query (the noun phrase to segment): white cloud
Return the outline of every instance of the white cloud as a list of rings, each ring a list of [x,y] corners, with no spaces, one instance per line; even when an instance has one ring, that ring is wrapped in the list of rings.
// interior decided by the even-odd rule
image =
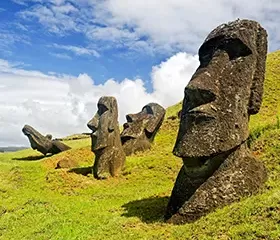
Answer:
[[[78,11],[74,6],[67,4],[63,6],[55,6],[57,5],[46,6],[42,4],[36,4],[26,10],[19,13],[19,14],[23,19],[30,20],[36,19],[38,20],[40,24],[47,27],[49,31],[60,35],[64,35],[65,32],[70,31],[79,31],[77,19],[70,14],[70,13],[74,13]]]
[[[64,4],[62,3],[65,1],[58,1],[56,0],[55,2],[55,6],[52,7],[52,10],[56,13],[68,14],[71,13],[76,12],[79,10],[77,9],[72,5],[68,3]]]
[[[69,55],[62,53],[50,53],[50,55],[54,56],[61,59],[71,60],[72,59]]]
[[[58,137],[81,132],[88,132],[86,124],[91,117],[95,114],[97,102],[102,95],[114,96],[118,99],[120,123],[124,122],[126,114],[140,111],[143,106],[150,102],[157,102],[166,107],[176,103],[183,98],[184,89],[198,64],[198,58],[184,53],[179,53],[152,69],[151,77],[154,89],[152,93],[148,93],[144,85],[143,80],[139,79],[134,80],[126,79],[120,82],[110,79],[103,84],[99,85],[94,84],[93,79],[86,74],[81,74],[77,77],[64,75],[60,75],[53,73],[46,74],[36,71],[28,71],[21,68],[22,64],[12,64],[4,60],[0,60],[0,93],[1,97],[0,102],[0,129],[1,135],[0,142],[0,146],[7,145],[29,145],[27,138],[22,134],[21,130],[24,124],[29,124],[33,126],[43,134],[51,133],[53,136]]]
[[[26,2],[28,1],[24,0],[12,0],[12,2],[13,2],[20,5],[27,5]]]
[[[11,1],[17,4],[27,6],[27,3],[30,2],[37,2],[41,3],[45,0],[13,0]]]
[[[61,49],[66,50],[72,52],[77,55],[79,56],[84,55],[89,55],[97,57],[100,57],[100,55],[96,50],[89,48],[75,46],[69,45],[65,45],[53,44],[53,48],[54,47],[58,49]]]
[[[183,95],[183,90],[186,84],[191,77],[191,75],[195,70],[198,66],[198,57],[187,54],[182,52],[173,56],[165,62],[162,62],[160,65],[153,67],[151,75],[154,91],[154,95],[156,99],[160,99],[161,104],[165,106],[169,106],[169,103],[176,103]]]
[[[28,27],[20,23],[16,22],[15,24],[14,22],[14,26],[18,29],[24,31],[28,31]]]
[[[15,33],[11,32],[3,31],[2,32],[0,28],[0,49],[3,51],[7,50],[11,46],[16,43],[21,43],[25,44],[30,45],[30,39],[27,37],[23,35],[19,35]]]
[[[280,24],[280,2],[277,0],[249,0],[245,3],[241,0],[213,0],[210,5],[208,0],[136,0],[132,1],[122,0],[106,0],[102,1],[90,0],[71,0],[66,2],[55,0],[47,0],[43,3],[26,9],[20,14],[27,19],[36,19],[50,31],[59,34],[66,34],[72,31],[82,33],[92,41],[101,40],[100,47],[103,45],[102,41],[111,42],[112,47],[125,46],[132,50],[141,51],[141,45],[145,49],[149,46],[150,52],[174,52],[181,50],[194,53],[211,30],[220,24],[226,22],[239,18],[247,18],[259,21],[269,31],[270,41],[270,49],[274,51],[278,47],[280,31],[278,27]],[[53,3],[45,5],[45,2]]]

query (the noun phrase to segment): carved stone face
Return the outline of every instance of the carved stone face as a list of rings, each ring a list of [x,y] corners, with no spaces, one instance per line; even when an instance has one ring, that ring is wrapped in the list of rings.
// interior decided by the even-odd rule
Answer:
[[[22,130],[22,131],[28,138],[30,142],[32,149],[37,150],[45,155],[48,153],[55,154],[60,152],[65,151],[70,149],[70,147],[61,142],[57,140],[52,140],[52,135],[48,134],[45,137],[29,125],[25,125]]]
[[[200,157],[205,157],[227,151],[239,145],[247,139],[248,135],[248,123],[250,114],[254,114],[258,112],[261,103],[264,74],[264,69],[266,57],[266,38],[261,36],[266,36],[265,30],[257,23],[254,24],[250,21],[242,20],[244,21],[236,21],[231,24],[220,26],[211,32],[199,50],[200,65],[186,87],[182,111],[180,127],[176,143],[173,151],[175,155],[183,158]],[[263,33],[258,35],[259,32]]]
[[[22,130],[22,131],[28,138],[31,145],[32,149],[37,150],[43,153],[44,154],[48,153],[52,147],[52,143],[50,139],[46,135],[46,137],[41,134],[32,127],[28,125],[25,125]]]
[[[176,180],[168,205],[165,217],[168,222],[179,224],[192,222],[205,215],[217,208],[227,205],[244,197],[254,194],[267,178],[266,170],[263,163],[255,159],[248,149],[246,141],[248,134],[248,123],[250,115],[257,113],[261,105],[267,48],[267,33],[257,22],[249,20],[238,20],[233,22],[219,26],[211,32],[199,50],[200,65],[185,89],[185,94],[181,116],[180,126],[177,139],[173,153],[183,159],[183,165]]]
[[[98,110],[94,117],[91,119],[87,125],[93,132],[91,136],[92,140],[92,151],[96,151],[104,148],[108,146],[113,146],[114,130],[119,127],[118,126],[118,111],[116,99],[112,97],[108,97],[104,96],[105,97],[101,97],[98,103]]]
[[[94,117],[91,119],[87,125],[93,131],[91,135],[92,143],[92,150],[95,154],[95,159],[93,169],[94,178],[101,179],[107,178],[109,174],[112,176],[117,176],[120,172],[125,162],[125,154],[122,147],[121,143],[119,127],[118,122],[118,113],[117,102],[114,97],[109,97],[105,96],[101,97],[98,103],[98,110]]]
[[[153,136],[160,126],[163,120],[165,113],[165,109],[158,104],[154,103],[151,103],[146,105],[142,108],[141,112],[134,114],[130,114],[126,115],[127,122],[123,125],[124,129],[121,135],[121,137],[125,142],[126,138],[138,138],[143,134],[145,134],[146,138],[150,140]]]
[[[127,122],[123,125],[124,129],[121,134],[121,138],[123,146],[127,155],[129,155],[137,151],[144,150],[150,147],[150,144],[153,140],[155,136],[163,121],[165,113],[165,109],[158,104],[154,103],[149,103],[143,107],[142,111],[138,113],[134,114],[129,114],[126,116]]]

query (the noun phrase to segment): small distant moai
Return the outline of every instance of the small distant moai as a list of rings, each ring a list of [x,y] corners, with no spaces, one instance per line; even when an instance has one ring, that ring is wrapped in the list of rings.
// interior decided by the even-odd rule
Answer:
[[[130,114],[126,115],[127,122],[123,126],[123,131],[121,134],[121,139],[123,146],[125,152],[127,156],[139,151],[144,151],[150,148],[155,136],[163,122],[165,114],[165,109],[157,103],[150,103],[145,105],[141,111],[141,112],[134,114]]]
[[[52,135],[48,134],[44,136],[32,127],[28,125],[25,125],[22,130],[22,131],[28,138],[31,145],[32,149],[37,150],[43,154],[45,155],[49,153],[51,154],[55,154],[71,149],[70,147],[60,141],[56,140],[52,140]]]
[[[93,169],[94,178],[101,179],[107,178],[109,175],[113,176],[118,176],[125,163],[125,154],[121,143],[119,126],[118,121],[118,108],[116,99],[114,97],[104,96],[99,99],[97,106],[98,106],[98,110],[94,117],[89,121],[87,125],[92,131],[91,137],[92,143],[91,149],[95,154],[95,159]]]
[[[267,49],[267,34],[265,30],[259,23],[249,20],[238,20],[225,24],[220,25],[209,34],[199,50],[200,65],[192,77],[185,90],[179,131],[173,153],[183,159],[183,165],[177,177],[167,209],[165,217],[168,223],[181,224],[194,221],[217,208],[226,205],[257,192],[267,178],[265,166],[253,156],[247,146],[246,141],[249,135],[248,126],[250,115],[255,114],[259,111],[262,101],[263,87]]]

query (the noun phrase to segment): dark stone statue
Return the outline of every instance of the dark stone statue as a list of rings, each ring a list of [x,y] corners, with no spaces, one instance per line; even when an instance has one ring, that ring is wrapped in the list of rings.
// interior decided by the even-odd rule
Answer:
[[[109,174],[114,177],[118,175],[123,167],[125,162],[125,154],[122,147],[120,136],[120,131],[118,121],[118,108],[116,99],[113,97],[104,96],[99,99],[98,104],[98,110],[94,117],[88,122],[87,126],[93,131],[91,135],[92,143],[92,150],[95,154],[95,160],[93,170],[94,177],[98,179],[102,179],[107,178]]]
[[[37,150],[45,155],[48,153],[55,154],[71,149],[70,147],[63,143],[57,140],[52,140],[52,135],[48,134],[45,136],[41,135],[40,133],[30,126],[29,125],[25,125],[22,130],[22,131],[28,138],[30,142],[32,149]]]
[[[164,119],[165,113],[165,109],[158,104],[154,103],[149,103],[143,107],[142,111],[138,113],[134,114],[130,114],[126,115],[127,122],[123,125],[124,129],[121,135],[121,139],[123,146],[125,152],[127,156],[132,154],[138,151],[142,151],[146,150],[150,148],[155,136],[159,129]]]
[[[256,114],[261,106],[267,49],[267,33],[257,22],[248,20],[238,20],[221,25],[210,33],[199,50],[200,65],[185,88],[185,94],[179,131],[173,153],[183,159],[183,165],[178,175],[169,201],[165,218],[170,223],[180,224],[194,221],[217,208],[238,200],[243,197],[253,194],[260,188],[267,178],[265,166],[254,158],[247,146],[246,141],[249,135],[248,124],[250,115]]]

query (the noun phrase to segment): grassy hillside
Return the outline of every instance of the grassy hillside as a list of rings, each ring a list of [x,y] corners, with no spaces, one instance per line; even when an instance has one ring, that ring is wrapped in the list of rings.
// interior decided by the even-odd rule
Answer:
[[[179,226],[163,223],[163,216],[174,182],[181,164],[181,159],[172,156],[172,149],[176,138],[179,120],[167,118],[177,114],[181,107],[180,103],[168,109],[166,118],[151,150],[127,158],[126,169],[121,177],[100,181],[93,179],[91,175],[81,175],[93,161],[93,155],[90,150],[90,138],[66,141],[73,149],[51,157],[44,157],[35,151],[29,149],[11,153],[0,153],[0,239],[173,239],[280,239],[280,125],[276,115],[280,115],[280,51],[268,55],[264,100],[260,114],[252,117],[250,126],[251,130],[250,145],[255,155],[265,163],[269,171],[269,179],[264,188],[258,195],[250,197],[214,212],[194,223]],[[73,159],[79,162],[80,168],[70,170],[54,170],[55,163],[64,158]]]

